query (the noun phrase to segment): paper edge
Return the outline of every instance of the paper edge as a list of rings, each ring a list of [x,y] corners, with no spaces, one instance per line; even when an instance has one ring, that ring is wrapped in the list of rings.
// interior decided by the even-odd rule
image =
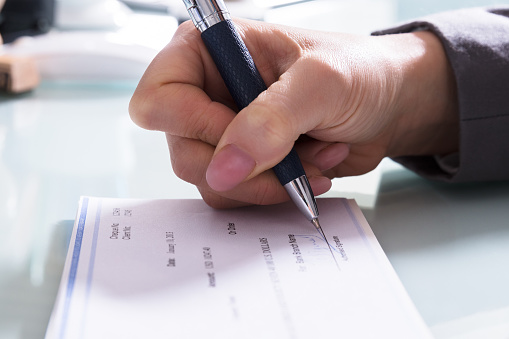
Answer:
[[[384,265],[383,269],[388,273],[387,278],[390,284],[393,284],[401,293],[402,298],[400,301],[405,303],[405,306],[408,310],[413,312],[416,316],[411,318],[417,322],[416,326],[421,328],[422,337],[432,339],[434,337],[429,326],[425,322],[408,293],[406,289],[395,270],[385,252],[381,246],[360,208],[354,199],[347,199],[347,202],[352,212],[357,220],[370,244],[371,248],[375,251],[377,256],[380,260],[379,262]]]

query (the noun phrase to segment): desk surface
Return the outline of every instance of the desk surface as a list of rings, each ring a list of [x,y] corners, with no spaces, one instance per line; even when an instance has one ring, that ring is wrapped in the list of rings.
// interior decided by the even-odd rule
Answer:
[[[5,338],[41,338],[45,330],[56,293],[79,197],[83,195],[143,198],[199,198],[198,190],[176,178],[171,168],[163,133],[142,130],[131,122],[127,113],[127,106],[134,87],[44,84],[34,92],[20,97],[0,97],[0,232],[0,337]],[[509,272],[506,265],[509,260],[509,229],[508,225],[509,183],[466,185],[448,185],[429,182],[386,160],[375,172],[376,178],[337,179],[329,196],[350,196],[364,202],[363,211],[408,292],[427,323],[434,326],[481,312],[495,311],[509,307]],[[343,180],[351,180],[346,186],[358,185],[360,191],[368,183],[361,197],[350,191],[341,191]]]
[[[33,92],[18,97],[0,95],[0,338],[43,338],[56,294],[79,197],[83,195],[131,198],[200,198],[195,187],[176,178],[171,169],[165,138],[162,133],[142,130],[130,121],[126,108],[136,84],[69,84],[46,82]],[[336,179],[333,189],[327,196],[344,196],[357,198],[367,219],[412,299],[426,322],[440,338],[485,338],[487,333],[497,333],[490,338],[507,338],[509,331],[509,271],[506,266],[509,261],[509,212],[509,182],[468,185],[448,185],[429,182],[386,159],[372,174],[350,179]]]

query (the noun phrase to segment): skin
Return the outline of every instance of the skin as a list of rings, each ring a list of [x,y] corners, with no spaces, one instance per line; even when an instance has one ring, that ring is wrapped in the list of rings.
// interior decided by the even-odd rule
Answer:
[[[458,113],[454,76],[438,38],[428,31],[373,37],[311,31],[236,19],[236,24],[265,82],[269,88],[239,114],[194,26],[189,22],[182,24],[171,41],[159,54],[147,69],[131,99],[129,110],[132,120],[141,127],[166,132],[173,169],[178,177],[197,186],[204,200],[213,207],[222,208],[253,204],[274,204],[290,199],[270,169],[282,159],[295,144],[315,194],[322,194],[331,188],[331,178],[363,174],[375,168],[383,158],[407,155],[444,155],[458,150]]]

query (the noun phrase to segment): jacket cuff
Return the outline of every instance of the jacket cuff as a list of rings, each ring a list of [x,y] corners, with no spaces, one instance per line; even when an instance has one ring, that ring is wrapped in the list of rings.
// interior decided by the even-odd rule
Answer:
[[[456,78],[458,100],[460,119],[460,145],[458,154],[445,157],[430,156],[402,157],[394,159],[407,167],[428,178],[454,182],[500,180],[509,179],[509,6],[493,8],[472,8],[436,14],[392,28],[375,32],[374,35],[405,33],[421,30],[428,30],[435,34],[441,41]]]

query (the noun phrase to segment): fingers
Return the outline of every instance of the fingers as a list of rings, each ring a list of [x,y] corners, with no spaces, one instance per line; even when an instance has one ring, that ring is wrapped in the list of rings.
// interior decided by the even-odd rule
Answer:
[[[233,188],[227,191],[219,192],[213,189],[207,184],[206,175],[206,171],[207,165],[213,155],[214,147],[197,140],[190,139],[168,135],[167,137],[172,161],[172,166],[175,173],[178,177],[197,186],[205,201],[213,207],[220,208],[241,206],[249,204],[273,204],[283,202],[289,199],[288,195],[271,170],[264,172],[252,179],[244,182]],[[331,181],[327,178],[314,166],[304,163],[305,168],[312,188],[315,195],[323,194],[329,190],[331,186]]]
[[[351,145],[348,155],[342,162],[328,170],[324,171],[324,175],[331,177],[341,177],[361,175],[367,173],[376,168],[385,155],[386,146],[381,141],[373,143],[361,145]]]
[[[295,148],[299,154],[300,158],[304,161],[311,163],[323,172],[328,170],[338,165],[348,157],[351,145],[343,143],[334,143],[319,141],[312,139],[305,141],[300,141],[296,143]]]
[[[231,206],[233,201],[238,201],[244,204],[264,204],[281,202],[288,199],[286,193],[277,180],[272,172],[263,173],[252,180],[244,183],[233,189],[220,195],[207,184],[206,177],[206,170],[214,151],[214,147],[198,140],[167,135],[167,139],[171,157],[171,161],[174,172],[178,177],[197,186],[203,194],[207,195],[209,204],[220,206],[227,205]]]
[[[231,144],[224,147],[213,159],[208,167],[206,174],[207,182],[209,183],[210,187],[217,191],[225,191],[230,190],[240,183],[254,170],[256,163],[252,157],[234,144]]]
[[[204,173],[212,157],[214,151],[214,147],[199,140],[174,136],[167,134],[167,141],[173,170],[176,176],[185,181],[193,184],[199,187],[202,186],[206,186],[205,176]]]
[[[169,136],[168,141],[172,162],[172,166],[175,173],[178,177],[197,186],[205,201],[210,205],[214,207],[232,207],[250,204],[269,204],[282,202],[288,200],[286,192],[277,180],[273,173],[268,171],[225,192],[218,192],[214,190],[207,184],[206,177],[206,169],[214,150],[213,147],[200,141],[196,140],[178,137]]]
[[[213,145],[217,144],[226,127],[234,117],[236,107],[208,52],[205,48],[197,31],[189,21],[180,26],[171,42],[156,57],[145,72],[130,102],[129,112],[133,121],[144,129],[160,130],[174,135],[202,140]],[[251,44],[254,51],[261,51],[255,55],[256,62],[266,83],[270,84],[278,78],[298,56],[300,50],[296,43],[283,33],[271,26],[260,31],[256,28],[257,24],[250,22],[241,22],[240,31]],[[260,35],[270,36],[270,39],[262,39]],[[280,54],[281,58],[273,58]]]
[[[325,125],[329,112],[335,112],[340,104],[336,99],[338,85],[332,82],[329,87],[323,86],[323,82],[330,78],[330,69],[313,59],[304,59],[303,63],[299,61],[293,66],[263,93],[233,119],[226,129],[219,142],[213,159],[208,169],[207,176],[208,184],[218,191],[231,189],[243,181],[252,178],[280,162],[289,152],[300,135],[310,131],[320,129]],[[334,157],[331,164],[326,164],[322,158],[323,166],[332,166],[339,160]],[[224,168],[224,162],[232,165],[227,172]],[[240,166],[247,163],[251,166]],[[214,161],[218,157],[222,161]],[[335,77],[335,82],[341,77]],[[341,116],[337,120],[341,122]]]
[[[236,107],[216,67],[204,45],[198,32],[191,22],[186,22],[180,25],[172,40],[154,59],[141,79],[129,105],[129,112],[133,121],[144,129],[161,130],[176,135],[192,138],[199,138],[215,145],[218,140],[208,139],[213,135],[221,135],[225,127],[234,116]],[[271,84],[299,57],[300,47],[282,31],[270,26],[259,27],[259,24],[247,21],[240,21],[239,31],[257,54],[253,56],[265,82]]]
[[[140,126],[147,129],[164,131],[170,134],[183,137],[202,140],[215,146],[225,129],[235,115],[232,106],[231,98],[223,99],[229,95],[208,54],[203,48],[200,38],[195,32],[194,26],[183,24],[172,41],[153,61],[142,78],[130,102],[129,112],[133,121]],[[209,93],[204,92],[208,87],[217,89]]]
[[[236,115],[236,108],[196,29],[190,23],[181,25],[173,40],[152,62],[139,84],[130,103],[129,110],[133,121],[143,128],[166,131],[173,169],[178,177],[196,185],[207,203],[216,207],[230,207],[248,203],[263,204],[276,203],[288,200],[288,196],[270,169],[285,157],[303,133],[316,139],[297,144],[297,150],[300,155],[315,195],[326,192],[332,186],[329,177],[357,172],[373,166],[357,145],[374,140],[378,133],[364,125],[383,125],[374,122],[385,119],[385,115],[371,113],[381,111],[379,98],[388,97],[379,93],[381,81],[373,81],[368,90],[364,90],[353,79],[365,79],[347,66],[341,54],[335,55],[329,50],[340,51],[344,44],[329,46],[324,36],[316,37],[312,33],[302,34],[298,31],[288,31],[277,27],[241,21],[239,31],[250,50],[254,51],[253,58],[269,88],[247,107]],[[350,143],[355,145],[354,152],[348,147]],[[318,47],[317,40],[326,41]],[[356,56],[366,55],[356,50]],[[359,44],[350,44],[357,50]]]
[[[277,180],[271,171],[267,171],[256,177],[248,181],[242,183],[230,191],[224,192],[218,192],[207,186],[202,187],[198,186],[200,193],[207,204],[215,208],[227,208],[236,207],[254,204],[259,205],[264,205],[281,203],[289,200],[288,194]],[[329,191],[332,185],[331,180],[321,175],[315,176],[309,176],[308,179],[314,193],[317,196]]]

